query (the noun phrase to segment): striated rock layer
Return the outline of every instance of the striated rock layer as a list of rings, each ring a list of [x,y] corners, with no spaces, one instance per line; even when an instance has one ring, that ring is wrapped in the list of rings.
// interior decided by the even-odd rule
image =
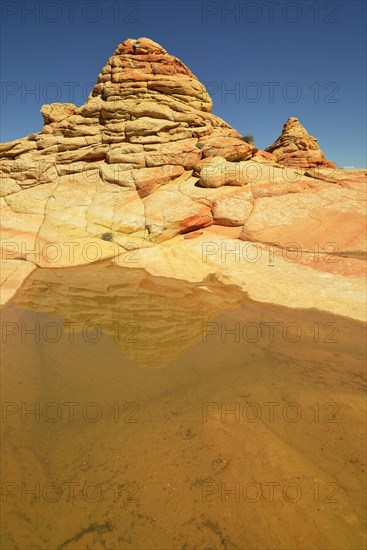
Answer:
[[[273,154],[277,162],[285,165],[304,169],[317,167],[324,168],[336,168],[336,164],[326,159],[322,151],[317,143],[317,138],[310,136],[307,131],[302,125],[296,117],[290,117],[284,125],[281,136],[270,146],[265,149],[266,152]]]

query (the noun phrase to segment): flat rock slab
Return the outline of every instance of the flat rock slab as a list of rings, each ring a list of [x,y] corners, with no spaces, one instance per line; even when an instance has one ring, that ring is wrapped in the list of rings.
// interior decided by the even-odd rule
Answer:
[[[315,245],[322,252],[357,252],[366,251],[366,223],[365,206],[362,200],[361,193],[353,189],[344,189],[334,186],[326,188],[314,193],[300,193],[260,198],[256,200],[250,216],[245,223],[240,238],[246,240],[268,243],[276,243],[283,248],[292,245],[301,250],[314,250]]]

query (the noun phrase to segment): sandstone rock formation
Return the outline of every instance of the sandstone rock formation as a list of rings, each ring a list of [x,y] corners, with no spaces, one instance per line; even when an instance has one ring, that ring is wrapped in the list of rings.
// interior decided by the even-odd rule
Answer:
[[[323,153],[317,143],[317,139],[309,135],[307,131],[302,125],[296,117],[290,117],[284,125],[281,136],[270,146],[265,149],[266,152],[273,154],[277,162],[285,165],[304,169],[317,167],[328,168],[336,168],[336,164],[326,159]]]
[[[240,139],[241,135],[224,121],[210,113],[212,102],[205,88],[182,62],[150,39],[142,38],[138,40],[129,39],[120,44],[101,72],[87,102],[79,108],[72,104],[58,104],[44,105],[41,110],[44,120],[42,132],[0,146],[1,193],[5,217],[6,238],[14,238],[20,226],[27,225],[28,232],[27,247],[33,247],[40,243],[57,242],[78,238],[100,238],[105,232],[112,231],[115,241],[122,246],[124,234],[147,242],[163,240],[175,234],[213,223],[211,208],[188,195],[183,197],[178,191],[177,184],[189,176],[199,161],[219,154],[230,162],[249,158],[256,149]],[[160,193],[153,193],[164,186]],[[13,222],[18,229],[11,228]]]
[[[150,39],[127,40],[118,47],[103,69],[86,103],[79,108],[70,103],[45,105],[40,109],[45,120],[42,131],[0,146],[2,249],[4,290],[3,301],[8,300],[34,267],[66,267],[108,260],[127,265],[134,249],[141,251],[141,266],[157,275],[192,278],[198,281],[212,273],[233,271],[231,282],[242,281],[245,289],[261,280],[262,292],[253,295],[287,305],[282,288],[289,289],[286,276],[271,293],[264,291],[266,276],[272,279],[274,271],[250,274],[249,265],[244,266],[249,279],[243,282],[237,261],[204,263],[198,247],[204,247],[208,238],[213,239],[213,246],[222,245],[225,237],[233,244],[262,243],[281,252],[295,242],[302,253],[296,263],[346,277],[360,277],[364,264],[361,259],[366,250],[362,201],[365,171],[336,170],[296,118],[289,119],[280,138],[264,152],[247,143],[237,131],[211,112],[212,104],[206,89],[182,62]],[[310,259],[316,242],[321,254],[335,253],[339,262],[318,264]],[[299,296],[292,301],[306,307],[306,302]],[[303,280],[304,274],[296,271],[292,276]],[[330,311],[335,311],[329,300],[324,300]],[[318,287],[313,278],[310,289]],[[288,273],[287,262],[281,266]]]

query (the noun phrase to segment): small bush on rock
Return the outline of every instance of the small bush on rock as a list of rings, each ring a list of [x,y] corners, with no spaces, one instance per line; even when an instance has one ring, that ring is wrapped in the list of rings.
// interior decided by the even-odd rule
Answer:
[[[241,138],[240,139],[252,145],[254,144],[254,136],[248,134],[241,136]]]

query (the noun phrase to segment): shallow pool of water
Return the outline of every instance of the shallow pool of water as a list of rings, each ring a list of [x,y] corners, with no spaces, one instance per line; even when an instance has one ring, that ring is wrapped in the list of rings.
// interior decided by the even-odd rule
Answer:
[[[365,371],[364,324],[313,310],[298,310],[255,303],[235,286],[223,286],[213,277],[199,285],[150,276],[143,271],[100,265],[83,268],[34,271],[2,313],[2,547],[8,549],[43,548],[87,549],[270,549],[360,549],[364,547],[365,473]]]

